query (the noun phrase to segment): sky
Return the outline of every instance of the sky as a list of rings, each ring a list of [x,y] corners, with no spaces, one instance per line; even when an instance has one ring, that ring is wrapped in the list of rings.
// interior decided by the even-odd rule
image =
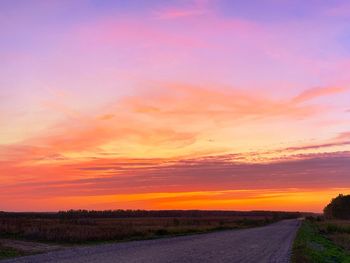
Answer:
[[[192,0],[185,1],[135,0],[56,0],[0,0],[0,211],[53,211],[69,209],[187,209],[320,211],[338,193],[350,194],[350,3],[346,0],[325,1],[321,0]]]

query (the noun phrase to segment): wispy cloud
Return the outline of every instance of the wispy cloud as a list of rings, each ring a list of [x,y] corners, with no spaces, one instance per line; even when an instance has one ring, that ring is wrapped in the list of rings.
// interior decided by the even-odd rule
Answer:
[[[315,88],[309,89],[296,96],[293,100],[294,102],[299,103],[314,99],[323,96],[327,96],[348,91],[350,89],[343,87],[319,87]]]
[[[86,114],[75,114],[73,119],[70,108],[60,106],[58,110],[67,114],[67,119],[41,134],[16,145],[5,147],[7,156],[22,155],[15,157],[18,161],[25,156],[30,156],[34,159],[58,160],[62,158],[51,158],[55,156],[63,156],[67,153],[78,153],[86,151],[99,152],[108,145],[118,145],[120,154],[128,155],[137,149],[156,149],[160,152],[168,151],[178,155],[183,155],[182,150],[196,143],[202,143],[213,129],[217,130],[237,124],[247,124],[266,119],[282,119],[287,118],[291,120],[306,118],[319,113],[320,109],[316,104],[311,106],[304,102],[319,96],[324,96],[345,91],[345,88],[320,88],[307,90],[293,98],[274,99],[267,95],[253,94],[241,90],[216,87],[200,87],[189,85],[165,83],[167,92],[160,88],[133,96],[127,96],[91,116]],[[348,144],[345,142],[333,141],[313,145],[299,146],[292,146],[288,150],[314,149]],[[211,141],[215,147],[215,140]],[[59,101],[53,105],[59,105]],[[212,144],[209,148],[214,149]]]
[[[124,100],[125,105],[132,108],[136,112],[148,115],[154,115],[172,118],[188,118],[201,116],[207,120],[210,116],[210,120],[221,119],[231,120],[251,117],[258,118],[282,116],[287,117],[298,117],[307,115],[313,113],[313,108],[306,106],[300,106],[296,104],[294,99],[290,101],[286,100],[275,100],[266,96],[262,96],[258,94],[252,94],[241,90],[229,89],[220,89],[220,87],[206,88],[187,85],[179,85],[169,84],[170,92],[162,93],[164,92],[154,93],[150,95],[130,97]]]
[[[348,17],[350,13],[350,7],[349,3],[345,2],[346,3],[340,3],[332,7],[325,10],[325,14],[329,16],[336,17]]]
[[[209,13],[211,6],[210,1],[197,0],[195,1],[190,1],[186,4],[188,5],[183,5],[182,7],[176,6],[171,6],[163,8],[159,8],[153,12],[154,17],[157,19],[173,19],[193,17],[206,14]]]
[[[347,132],[342,132],[337,135],[334,139],[334,140],[339,141],[346,140],[350,140],[350,131],[345,131]]]
[[[350,140],[348,141],[334,142],[318,144],[315,144],[303,146],[299,146],[289,147],[284,150],[288,151],[292,151],[307,150],[311,150],[315,149],[326,148],[340,146],[345,146],[350,145]]]
[[[128,205],[127,200],[153,200],[153,204],[160,206],[164,201],[174,205],[180,202],[196,201],[196,198],[205,199],[210,195],[217,205],[221,202],[228,202],[232,205],[233,200],[263,199],[269,196],[269,205],[274,200],[278,200],[278,196],[298,192],[304,192],[330,191],[350,184],[348,174],[350,170],[350,152],[339,152],[339,153],[315,154],[304,155],[292,160],[287,160],[263,164],[255,163],[243,163],[235,161],[235,156],[230,155],[210,156],[198,158],[175,160],[154,160],[148,159],[128,160],[108,159],[77,163],[55,171],[50,175],[54,178],[46,178],[40,177],[36,180],[25,180],[1,184],[1,196],[17,198],[25,197],[38,198],[49,198],[53,200],[72,198],[85,199],[93,196],[96,204],[102,204],[110,198],[120,201],[123,206]],[[74,174],[85,174],[77,178],[72,177],[64,179],[56,176],[62,172]],[[35,171],[42,173],[48,170],[46,169]]]
[[[202,15],[208,12],[207,10],[201,9],[203,10],[197,9],[192,10],[180,9],[166,9],[168,10],[155,11],[154,13],[154,17],[158,19],[175,19],[180,18],[197,16]]]
[[[150,1],[136,6],[132,1],[105,1],[94,9],[89,2],[56,1],[52,4],[32,3],[1,5],[6,15],[1,17],[1,45],[0,144],[0,211],[4,205],[18,207],[64,207],[74,201],[76,206],[88,203],[94,208],[110,204],[137,207],[202,207],[204,203],[221,208],[236,205],[253,204],[246,200],[253,200],[257,206],[268,197],[271,205],[303,203],[301,192],[310,197],[313,191],[327,195],[348,184],[350,136],[347,131],[349,91],[349,59],[347,3],[324,3],[317,6],[301,1],[260,2],[195,0],[191,1]]]

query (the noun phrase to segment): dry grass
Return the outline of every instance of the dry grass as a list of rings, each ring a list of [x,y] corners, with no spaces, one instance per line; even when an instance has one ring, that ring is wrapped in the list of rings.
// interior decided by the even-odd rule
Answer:
[[[273,222],[273,218],[263,217],[257,217],[245,218],[244,217],[211,217],[189,218],[94,218],[62,219],[54,218],[50,219],[46,218],[0,218],[0,233],[6,236],[31,240],[76,243],[100,241],[141,239],[150,238],[167,235],[175,235],[191,233],[197,233],[223,229],[230,229],[260,226]]]
[[[217,230],[246,228],[265,225],[282,219],[299,217],[301,213],[283,212],[259,211],[246,212],[234,211],[210,211],[188,210],[107,210],[103,211],[70,210],[56,213],[12,213],[0,212],[0,235],[4,237],[15,238],[37,241],[47,241],[65,243],[78,243],[143,239],[155,238],[160,236],[175,235],[179,235],[191,233],[199,233]]]
[[[4,246],[1,243],[0,245],[0,260],[3,259],[19,256],[25,255],[25,253],[19,250],[12,248]]]
[[[345,249],[340,246],[341,244],[329,239],[329,235],[334,235],[327,232],[329,228],[334,229],[334,226],[329,226],[330,222],[322,222],[314,220],[306,220],[301,226],[296,237],[294,241],[292,257],[292,262],[299,263],[318,263],[341,262],[343,263],[350,262],[350,255]]]
[[[318,222],[317,224],[320,231],[320,232],[324,234],[331,240],[336,244],[340,246],[345,249],[349,254],[350,252],[350,220],[325,220],[327,221]]]

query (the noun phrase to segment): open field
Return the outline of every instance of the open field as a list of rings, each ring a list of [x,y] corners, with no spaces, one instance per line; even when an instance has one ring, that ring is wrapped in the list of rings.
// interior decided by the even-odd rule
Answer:
[[[2,237],[16,238],[39,241],[43,241],[67,243],[81,243],[103,241],[114,241],[155,238],[160,236],[186,234],[191,233],[200,233],[210,231],[228,229],[238,229],[257,226],[261,226],[286,218],[298,217],[298,213],[270,212],[253,212],[197,211],[177,211],[149,212],[143,211],[126,213],[120,212],[111,213],[101,212],[76,211],[72,212],[53,214],[6,214],[0,215],[0,233]]]
[[[309,220],[304,221],[299,230],[293,246],[293,253],[292,262],[299,263],[324,263],[329,262],[342,263],[346,263],[350,262],[350,221],[324,220]]]
[[[81,246],[53,252],[8,260],[6,263],[36,263],[40,262],[51,263],[59,262],[62,263],[98,263],[102,262],[111,263],[176,263],[180,262],[185,263],[193,263],[197,262],[204,263],[211,263],[215,262],[226,263],[287,263],[289,261],[293,240],[300,224],[299,220],[292,219],[290,220],[285,220],[265,226],[252,228],[235,230],[219,231],[197,235],[191,235],[149,240],[116,243],[102,244],[91,246]]]
[[[209,232],[218,230],[235,229],[241,229],[262,226],[284,219],[299,217],[300,213],[295,213],[260,211],[248,212],[223,211],[121,211],[73,211],[54,213],[0,213],[0,240],[4,245],[0,250],[4,257],[48,252],[69,246],[83,244],[95,244],[101,242],[126,241],[133,240],[150,239],[162,237]]]

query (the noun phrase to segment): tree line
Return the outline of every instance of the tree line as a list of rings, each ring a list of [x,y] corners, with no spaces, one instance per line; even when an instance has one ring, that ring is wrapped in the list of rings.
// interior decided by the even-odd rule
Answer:
[[[346,195],[340,194],[335,198],[333,198],[331,202],[324,208],[324,214],[325,218],[330,219],[350,219],[350,195]]]
[[[301,213],[297,212],[262,211],[225,211],[217,210],[219,211],[207,210],[124,210],[121,209],[117,210],[104,210],[100,211],[96,210],[71,210],[55,212],[51,213],[37,212],[0,212],[0,218],[54,218],[63,219],[86,218],[118,218],[155,217],[223,217],[227,216],[230,217],[234,216],[245,217],[254,217],[258,216],[263,217],[270,217],[276,219],[283,219],[296,218],[301,216]]]

